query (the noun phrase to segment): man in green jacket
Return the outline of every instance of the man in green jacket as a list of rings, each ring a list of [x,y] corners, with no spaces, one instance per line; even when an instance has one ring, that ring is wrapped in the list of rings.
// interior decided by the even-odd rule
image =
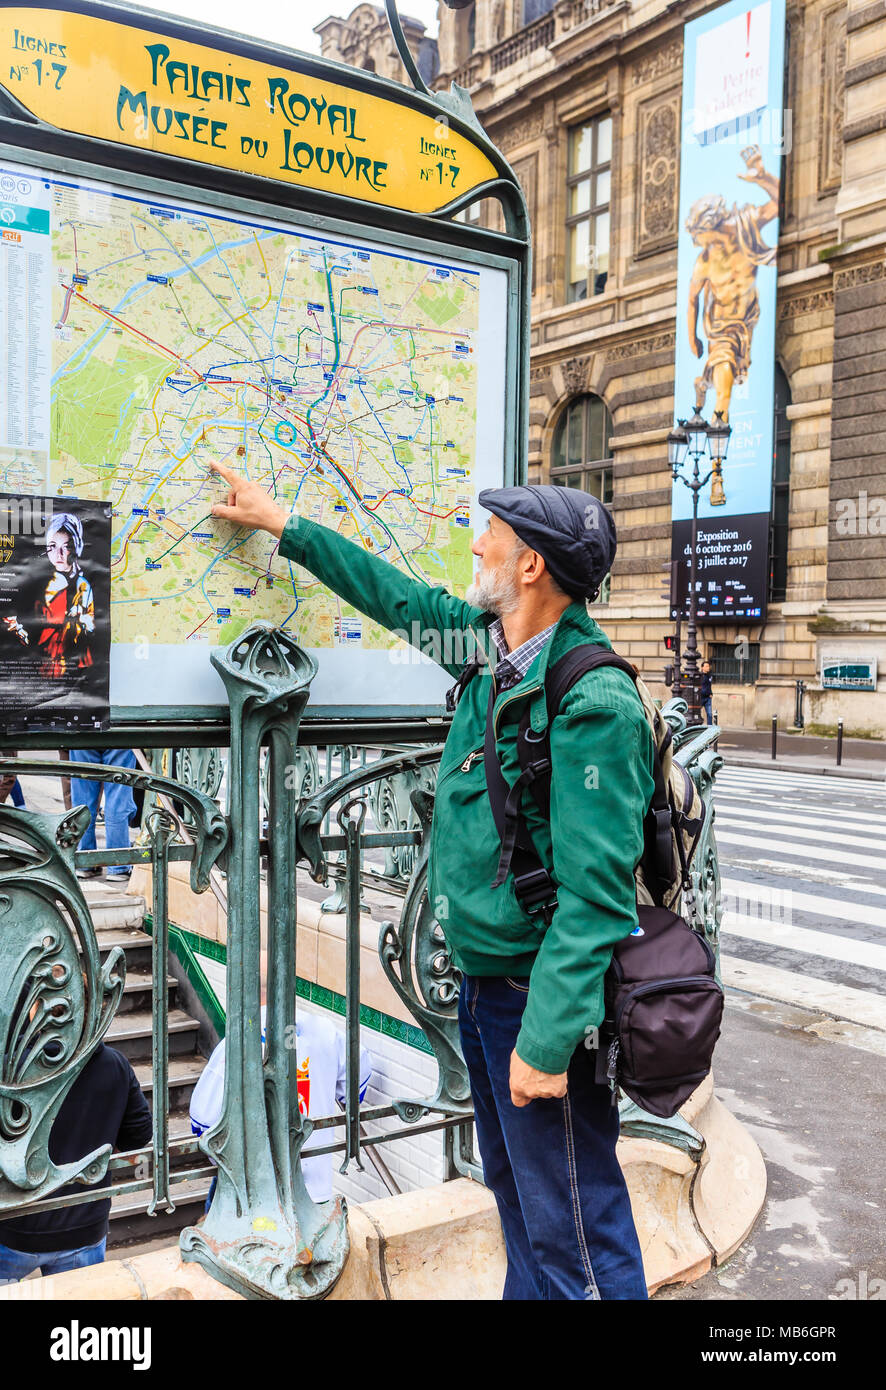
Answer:
[[[463,1050],[468,1065],[484,1179],[497,1199],[509,1261],[504,1298],[538,1299],[646,1298],[642,1261],[624,1180],[615,1153],[619,1114],[594,1074],[596,1031],[604,1018],[603,981],[615,943],[637,928],[634,871],[643,850],[643,819],[653,793],[653,739],[636,689],[627,674],[610,666],[587,672],[571,687],[550,725],[551,764],[550,819],[544,818],[530,793],[524,794],[521,808],[538,854],[556,885],[556,899],[530,911],[516,894],[512,871],[494,887],[502,848],[487,792],[483,753],[490,690],[494,689],[493,726],[502,773],[510,786],[520,773],[515,734],[526,707],[534,733],[548,727],[544,672],[576,644],[611,645],[586,608],[612,564],[616,544],[612,517],[597,499],[576,490],[550,486],[486,490],[479,499],[492,515],[471,549],[482,563],[465,600],[415,579],[336,532],[284,510],[256,484],[217,464],[230,494],[212,513],[241,526],[264,529],[280,539],[280,555],[306,569],[370,619],[426,646],[430,632],[437,661],[455,678],[461,673],[466,648],[485,663],[458,700],[440,764],[429,853],[429,897],[463,979],[458,1010]]]

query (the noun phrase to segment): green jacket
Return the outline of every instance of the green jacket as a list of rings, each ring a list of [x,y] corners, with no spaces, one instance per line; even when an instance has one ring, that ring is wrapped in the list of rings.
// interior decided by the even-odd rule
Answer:
[[[518,1055],[529,1065],[553,1075],[564,1071],[575,1048],[604,1018],[603,981],[613,946],[637,926],[634,870],[643,849],[643,820],[653,792],[653,740],[641,703],[631,679],[623,671],[607,667],[584,674],[568,693],[551,727],[551,819],[544,821],[530,792],[524,794],[523,810],[538,853],[558,885],[557,905],[548,927],[538,915],[530,916],[517,901],[512,874],[494,890],[500,845],[487,793],[482,755],[491,671],[487,665],[468,685],[453,718],[440,765],[429,853],[429,897],[458,967],[466,974],[531,978],[517,1046]],[[443,586],[428,586],[327,528],[294,516],[285,524],[279,554],[308,570],[354,608],[426,649],[436,640],[434,655],[454,679],[476,645],[498,660],[487,627],[494,617],[449,593]],[[521,682],[498,696],[493,707],[497,746],[506,780],[512,785],[519,772],[515,733],[527,700],[531,701],[531,725],[538,732],[548,723],[543,686],[545,669],[578,643],[611,644],[580,601],[564,610],[550,639]]]

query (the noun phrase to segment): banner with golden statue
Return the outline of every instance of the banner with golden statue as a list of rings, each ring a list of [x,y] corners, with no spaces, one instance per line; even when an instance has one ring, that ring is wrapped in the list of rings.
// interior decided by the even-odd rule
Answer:
[[[773,467],[776,267],[781,161],[789,146],[792,122],[783,105],[785,0],[765,0],[752,6],[735,0],[686,25],[684,32],[683,123],[681,158],[675,382],[675,419],[688,418],[696,408],[709,423],[717,423],[717,415],[732,428],[727,459],[712,475],[699,500],[697,606],[699,620],[760,622],[765,616],[768,584],[770,517]],[[676,484],[673,497],[672,558],[679,561],[678,607],[686,613],[690,578],[692,497],[689,488]]]

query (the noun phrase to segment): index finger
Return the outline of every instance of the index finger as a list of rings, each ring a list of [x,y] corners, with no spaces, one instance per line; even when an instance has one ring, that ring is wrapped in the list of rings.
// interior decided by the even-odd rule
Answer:
[[[210,460],[207,466],[212,470],[218,472],[230,485],[237,481],[241,481],[240,475],[226,465],[218,461]]]

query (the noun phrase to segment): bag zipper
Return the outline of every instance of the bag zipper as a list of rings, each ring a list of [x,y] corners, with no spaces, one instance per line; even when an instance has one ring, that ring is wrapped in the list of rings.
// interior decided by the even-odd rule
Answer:
[[[661,979],[644,983],[631,988],[620,1003],[615,1016],[615,1027],[617,1032],[620,1028],[622,1014],[626,1007],[637,999],[648,994],[661,991],[677,985],[684,986],[712,986],[722,994],[722,988],[711,975],[696,975]]]

